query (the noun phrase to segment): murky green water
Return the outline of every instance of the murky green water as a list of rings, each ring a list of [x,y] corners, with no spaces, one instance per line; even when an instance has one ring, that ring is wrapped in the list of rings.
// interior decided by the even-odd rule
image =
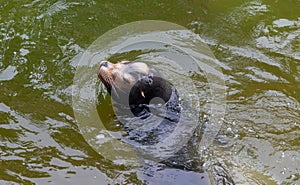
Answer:
[[[259,0],[245,1],[228,0],[212,1],[152,1],[138,2],[114,1],[104,2],[88,0],[80,2],[70,1],[34,1],[0,0],[0,7],[0,157],[0,184],[10,183],[31,184],[70,184],[99,184],[99,179],[106,178],[110,181],[139,184],[135,172],[122,165],[114,164],[97,153],[87,144],[77,127],[72,108],[72,86],[74,73],[81,54],[100,35],[113,28],[132,21],[150,19],[170,21],[185,26],[201,36],[210,47],[219,61],[226,76],[228,89],[227,110],[223,126],[211,150],[212,156],[226,165],[237,184],[300,184],[300,178],[300,63],[300,0],[276,1]]]

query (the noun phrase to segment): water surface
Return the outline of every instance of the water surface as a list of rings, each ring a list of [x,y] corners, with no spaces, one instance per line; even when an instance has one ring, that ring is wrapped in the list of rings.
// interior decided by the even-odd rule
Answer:
[[[257,0],[241,1],[231,0],[209,1],[151,1],[139,2],[113,1],[109,2],[52,0],[48,1],[8,1],[0,0],[0,7],[0,164],[0,183],[43,184],[51,182],[55,184],[75,183],[99,184],[99,179],[106,178],[109,183],[118,182],[140,184],[136,173],[122,165],[115,164],[100,155],[90,147],[79,132],[73,112],[71,96],[73,78],[78,61],[84,51],[94,40],[107,31],[120,25],[134,21],[149,19],[170,21],[186,27],[199,34],[210,47],[219,61],[226,77],[227,93],[227,111],[222,128],[210,152],[214,159],[222,162],[228,168],[237,184],[300,184],[300,160],[300,53],[300,2],[296,0],[279,1]],[[199,81],[204,80],[199,76]]]

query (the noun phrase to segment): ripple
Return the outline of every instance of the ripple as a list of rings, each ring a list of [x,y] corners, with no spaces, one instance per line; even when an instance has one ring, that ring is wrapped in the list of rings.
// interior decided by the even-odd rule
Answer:
[[[13,79],[18,73],[17,68],[14,66],[9,65],[7,68],[1,71],[0,72],[0,81],[8,81]]]

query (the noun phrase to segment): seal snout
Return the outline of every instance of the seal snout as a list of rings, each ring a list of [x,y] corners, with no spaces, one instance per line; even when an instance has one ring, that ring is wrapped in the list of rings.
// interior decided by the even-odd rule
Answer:
[[[101,79],[100,75],[101,77],[101,70],[103,74],[103,68],[108,68],[109,66],[109,62],[107,61],[101,61],[100,64],[99,68],[97,73],[99,78]]]
[[[108,61],[102,61],[100,64],[100,69],[103,65],[103,67],[108,67]]]

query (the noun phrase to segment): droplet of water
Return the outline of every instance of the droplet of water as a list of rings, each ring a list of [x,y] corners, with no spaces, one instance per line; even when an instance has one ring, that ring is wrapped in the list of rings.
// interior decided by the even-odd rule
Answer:
[[[227,130],[227,132],[232,133],[232,128],[228,127]]]

